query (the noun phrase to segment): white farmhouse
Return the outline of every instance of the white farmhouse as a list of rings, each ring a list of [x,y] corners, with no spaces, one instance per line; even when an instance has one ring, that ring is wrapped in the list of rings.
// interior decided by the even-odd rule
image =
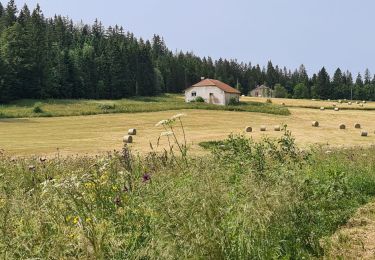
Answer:
[[[190,87],[185,90],[185,101],[188,102],[194,101],[198,97],[202,97],[206,103],[220,105],[228,105],[231,99],[235,99],[238,102],[241,93],[236,89],[218,80],[210,79],[205,79],[200,82]]]

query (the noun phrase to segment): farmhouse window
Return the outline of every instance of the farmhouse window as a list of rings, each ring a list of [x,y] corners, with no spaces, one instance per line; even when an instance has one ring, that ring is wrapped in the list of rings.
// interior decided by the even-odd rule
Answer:
[[[191,96],[194,97],[196,96],[196,92],[195,91],[191,93]]]

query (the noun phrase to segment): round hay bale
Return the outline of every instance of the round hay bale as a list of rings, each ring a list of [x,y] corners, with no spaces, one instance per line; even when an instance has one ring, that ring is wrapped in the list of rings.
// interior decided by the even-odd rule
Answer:
[[[312,124],[313,127],[319,127],[319,122],[317,121],[313,121]]]
[[[365,105],[361,104],[358,106],[362,107]]]
[[[136,135],[137,134],[137,130],[135,129],[129,129],[128,131],[128,135]]]
[[[323,111],[325,110],[325,107],[320,107],[320,110]]]
[[[265,127],[264,125],[260,127],[260,131],[266,131],[267,130],[266,125]]]
[[[133,137],[131,135],[127,135],[123,137],[123,142],[126,143],[132,143],[133,141]]]
[[[281,103],[282,106],[285,106],[285,103]]]
[[[360,129],[361,128],[361,124],[357,123],[353,126],[357,129]]]
[[[340,124],[339,127],[339,129],[344,129],[342,130],[346,129],[346,125],[344,124]]]
[[[340,108],[336,107],[335,106],[334,111],[339,111],[339,109]]]
[[[252,127],[248,126],[245,128],[245,132],[252,132]]]
[[[348,102],[348,105],[352,105],[352,102]]]
[[[361,102],[357,101],[356,100],[356,104],[359,104]]]
[[[361,131],[361,136],[363,137],[367,137],[368,136],[368,132],[366,131]]]
[[[275,125],[274,127],[274,131],[281,131],[281,126],[279,125]]]
[[[333,107],[336,107],[336,104],[332,104]]]
[[[366,101],[362,101],[363,104],[366,104]]]
[[[331,99],[327,99],[327,101],[331,101]]]
[[[339,102],[341,105],[342,101],[343,100],[338,100],[338,104]]]
[[[316,99],[312,99],[312,101],[316,101]]]

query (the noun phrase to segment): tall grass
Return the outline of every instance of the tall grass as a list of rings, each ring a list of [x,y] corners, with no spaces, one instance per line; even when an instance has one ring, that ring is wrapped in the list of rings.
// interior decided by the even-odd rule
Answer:
[[[0,118],[16,118],[39,117],[77,116],[82,115],[89,115],[115,113],[128,113],[151,112],[170,110],[193,109],[220,110],[235,111],[254,112],[284,115],[290,115],[289,109],[281,106],[256,102],[243,102],[237,105],[227,106],[220,106],[203,103],[186,103],[182,97],[177,95],[165,95],[156,97],[138,97],[129,99],[113,100],[22,100],[0,106]],[[38,107],[36,112],[35,107]]]
[[[284,136],[276,140],[266,139],[258,143],[241,136],[231,136],[220,144],[209,146],[212,154],[202,157],[187,156],[183,159],[169,151],[162,153],[152,152],[145,157],[136,156],[126,147],[121,151],[97,158],[85,157],[54,158],[46,161],[35,158],[11,158],[1,155],[0,162],[0,255],[5,258],[27,258],[58,259],[65,258],[130,259],[271,259],[275,258],[294,259],[321,257],[324,253],[320,243],[321,239],[331,234],[352,215],[355,210],[375,195],[375,148],[332,151],[329,156],[323,151],[317,148],[308,152],[298,149],[290,132],[286,131]]]

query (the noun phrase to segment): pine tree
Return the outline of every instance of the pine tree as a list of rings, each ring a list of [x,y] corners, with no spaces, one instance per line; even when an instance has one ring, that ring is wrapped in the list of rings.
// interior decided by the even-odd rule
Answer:
[[[5,9],[4,14],[2,17],[2,23],[4,27],[9,27],[13,25],[17,20],[17,11],[18,13],[17,7],[14,0],[10,0],[7,5]]]
[[[319,97],[325,99],[333,97],[333,93],[332,88],[330,81],[330,78],[325,68],[323,67],[319,72],[317,78],[316,93],[318,96]]]

